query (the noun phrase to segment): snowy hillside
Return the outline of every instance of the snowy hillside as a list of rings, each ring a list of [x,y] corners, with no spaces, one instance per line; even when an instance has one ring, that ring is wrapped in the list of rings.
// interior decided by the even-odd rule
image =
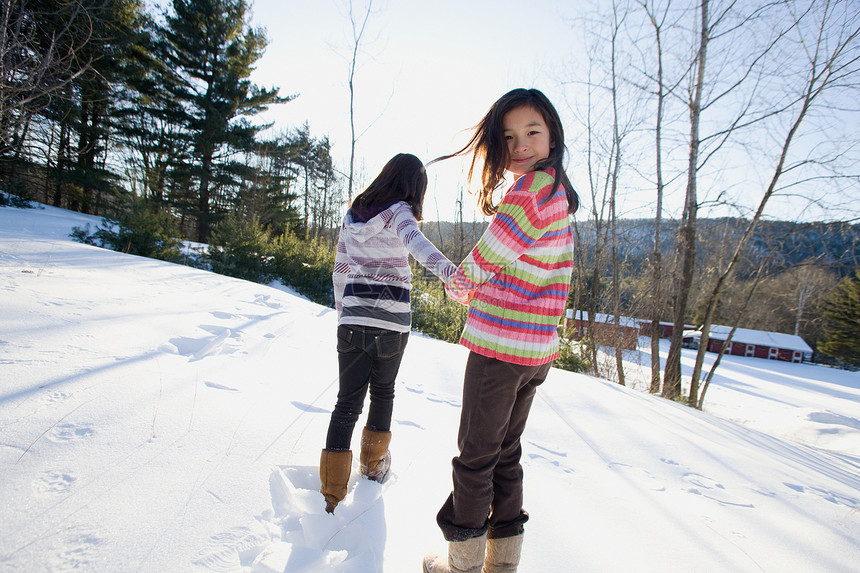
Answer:
[[[158,261],[124,255],[72,242],[67,233],[89,218],[52,208],[26,210],[0,209],[0,571],[189,571],[402,573],[418,570],[425,551],[445,549],[434,515],[449,492],[466,350],[413,333],[399,376],[393,426],[393,476],[384,486],[353,477],[349,495],[333,516],[325,513],[316,469],[337,387],[334,312],[281,290]],[[726,356],[703,413],[601,380],[555,370],[540,390],[523,440],[528,522],[520,572],[846,572],[860,569],[860,373]]]

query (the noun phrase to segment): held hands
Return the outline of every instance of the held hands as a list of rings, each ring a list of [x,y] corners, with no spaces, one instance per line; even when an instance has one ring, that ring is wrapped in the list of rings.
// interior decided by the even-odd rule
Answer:
[[[451,299],[464,305],[468,305],[478,286],[466,277],[462,270],[458,269],[445,283],[445,291]]]
[[[445,284],[445,291],[451,299],[464,305],[468,305],[473,295],[474,291],[460,291],[453,289],[449,284]]]

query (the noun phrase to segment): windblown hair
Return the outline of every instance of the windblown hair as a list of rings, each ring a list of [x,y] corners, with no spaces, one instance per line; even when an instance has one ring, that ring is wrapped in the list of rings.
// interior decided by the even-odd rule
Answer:
[[[536,164],[534,170],[541,170],[551,168],[555,169],[555,182],[552,193],[563,187],[567,196],[569,214],[575,213],[579,206],[579,198],[564,169],[564,157],[566,150],[563,128],[559,115],[549,99],[539,90],[518,88],[510,91],[494,103],[486,115],[475,128],[475,132],[466,146],[453,154],[436,158],[428,164],[473,152],[468,178],[471,183],[477,164],[482,161],[481,176],[481,187],[478,192],[478,202],[484,215],[493,215],[499,206],[493,202],[493,194],[502,183],[509,160],[508,149],[503,130],[503,118],[509,111],[522,107],[529,107],[540,113],[549,130],[550,139],[553,144],[549,156]]]
[[[353,200],[352,206],[364,209],[376,207],[385,207],[397,201],[403,201],[409,204],[417,221],[423,220],[423,202],[428,184],[428,180],[423,163],[414,155],[401,153],[389,160],[375,179],[366,189]]]

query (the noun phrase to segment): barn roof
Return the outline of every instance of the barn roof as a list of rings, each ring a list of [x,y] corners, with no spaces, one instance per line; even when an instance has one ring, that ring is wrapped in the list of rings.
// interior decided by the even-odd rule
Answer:
[[[767,347],[784,349],[808,353],[814,352],[812,348],[799,336],[791,334],[779,333],[749,329],[738,328],[732,337],[732,343],[751,344]],[[720,340],[726,340],[732,327],[713,325],[710,330],[710,338]]]
[[[587,311],[567,309],[566,316],[569,319],[573,319],[587,321],[589,316]],[[595,322],[615,325],[615,315],[600,313],[595,313]],[[638,320],[629,317],[621,316],[619,320],[619,324],[626,327],[637,328]]]

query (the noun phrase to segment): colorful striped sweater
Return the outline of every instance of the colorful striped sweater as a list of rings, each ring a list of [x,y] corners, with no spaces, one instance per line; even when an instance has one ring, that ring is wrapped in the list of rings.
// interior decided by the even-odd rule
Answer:
[[[340,233],[333,275],[334,298],[340,324],[360,325],[408,333],[411,327],[410,291],[412,274],[408,262],[408,254],[412,255],[418,262],[445,282],[457,268],[422,234],[410,206],[404,202],[396,202],[365,222],[356,220],[351,209],[345,215]]]
[[[568,202],[563,188],[550,196],[554,181],[554,170],[527,173],[519,178],[505,194],[489,226],[477,244],[458,268],[445,287],[450,297],[470,306],[460,343],[478,354],[521,365],[538,365],[553,361],[558,355],[558,325],[566,307],[573,265],[573,238],[568,218]]]

